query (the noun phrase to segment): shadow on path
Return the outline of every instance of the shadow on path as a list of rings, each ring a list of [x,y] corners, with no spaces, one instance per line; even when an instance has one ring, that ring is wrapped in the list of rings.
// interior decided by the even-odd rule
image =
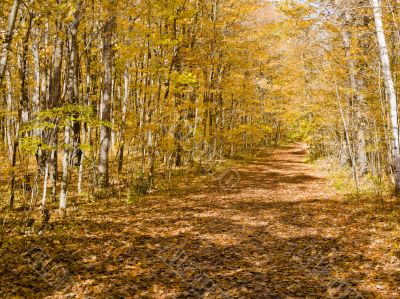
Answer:
[[[152,298],[304,298],[373,298],[397,293],[399,285],[395,283],[400,276],[393,268],[376,268],[383,260],[371,255],[373,239],[369,230],[379,221],[362,215],[371,214],[370,209],[376,207],[372,202],[363,206],[346,203],[328,189],[325,179],[317,170],[303,162],[306,152],[299,144],[257,159],[238,169],[240,183],[230,190],[221,189],[217,183],[208,187],[200,186],[199,191],[180,197],[156,196],[128,206],[117,200],[85,206],[71,222],[58,224],[53,231],[47,232],[39,238],[18,238],[2,246],[2,257],[0,298],[18,295],[31,298],[34,292],[38,298]],[[65,268],[69,272],[68,280],[59,286],[51,286],[20,257],[23,252],[35,246],[43,248],[51,259],[52,264]],[[384,217],[388,211],[375,210],[375,217]],[[370,287],[374,278],[381,288]],[[370,269],[375,271],[372,278]]]

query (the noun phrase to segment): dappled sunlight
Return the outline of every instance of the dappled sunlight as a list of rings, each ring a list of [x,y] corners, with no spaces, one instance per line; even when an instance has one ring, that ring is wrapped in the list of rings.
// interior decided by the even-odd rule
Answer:
[[[361,294],[367,298],[378,296],[392,296],[398,276],[398,247],[387,245],[398,240],[399,221],[382,222],[388,211],[380,209],[371,201],[362,206],[345,201],[332,190],[328,188],[325,180],[317,168],[303,163],[304,155],[298,155],[296,147],[276,151],[271,155],[262,158],[256,172],[249,166],[243,166],[238,169],[241,176],[240,182],[232,193],[226,194],[225,190],[210,186],[196,193],[174,198],[152,197],[130,205],[122,204],[119,199],[110,200],[105,214],[102,203],[92,203],[89,208],[77,210],[73,223],[66,223],[60,220],[54,223],[54,231],[46,231],[39,240],[24,236],[8,242],[19,254],[23,253],[27,241],[45,248],[55,261],[66,267],[71,275],[68,285],[58,291],[47,287],[40,279],[30,280],[29,284],[43,287],[41,293],[45,296],[72,293],[79,295],[102,296],[128,296],[157,298],[186,297],[197,276],[202,273],[223,291],[233,297],[291,296],[304,297],[312,293],[317,297],[324,297],[339,285]],[[29,270],[21,262],[14,259],[6,253],[5,258],[14,270],[1,277],[6,288],[11,286],[15,278]],[[275,160],[288,161],[285,172],[274,173],[274,183],[261,185],[261,181],[271,177],[271,166]],[[23,281],[17,292],[24,293]],[[290,168],[294,161],[298,161],[295,168]],[[254,190],[248,194],[246,190]]]
[[[400,16],[399,1],[295,0],[2,0],[0,18],[0,282],[0,298],[127,299],[224,299],[340,298],[345,299],[400,298],[400,136],[399,132]]]
[[[198,239],[203,240],[208,243],[217,245],[222,246],[233,246],[239,244],[239,239],[234,237],[229,234],[209,234],[205,233],[207,234],[202,234]]]

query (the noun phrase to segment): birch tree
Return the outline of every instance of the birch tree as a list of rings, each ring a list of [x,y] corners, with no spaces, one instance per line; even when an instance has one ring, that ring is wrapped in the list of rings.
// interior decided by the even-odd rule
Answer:
[[[80,3],[78,3],[76,10],[74,14],[74,19],[69,29],[69,50],[68,48],[69,56],[68,76],[67,97],[67,103],[70,105],[76,104],[78,96],[78,78],[77,74],[78,72],[77,43],[77,34],[79,22],[79,17]],[[59,203],[59,209],[66,209],[67,196],[69,179],[69,171],[71,155],[71,145],[70,147],[72,131],[71,128],[76,122],[67,117],[65,122],[64,139],[64,151],[62,163],[62,176]],[[75,115],[71,115],[73,119]]]
[[[115,21],[114,11],[111,7],[114,3],[114,1],[109,1],[107,11],[107,18],[104,25],[102,34],[103,52],[102,50],[104,71],[103,76],[103,92],[100,105],[100,119],[102,123],[100,130],[100,140],[98,170],[99,174],[99,178],[98,182],[100,187],[103,188],[107,187],[109,183],[109,156],[111,132],[110,126],[111,122],[112,76],[113,61],[112,44],[113,33]]]
[[[390,109],[390,113],[392,136],[392,143],[394,167],[395,179],[395,185],[396,193],[400,193],[400,171],[399,148],[399,137],[398,118],[397,101],[396,92],[392,75],[390,62],[386,39],[384,29],[382,18],[382,9],[380,0],[370,0],[373,8],[373,12],[375,23],[376,32],[380,55],[381,64],[385,83],[386,91],[389,99]]]

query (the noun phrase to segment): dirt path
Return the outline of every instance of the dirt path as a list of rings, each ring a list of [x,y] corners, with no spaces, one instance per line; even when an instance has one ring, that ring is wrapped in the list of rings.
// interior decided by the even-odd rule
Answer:
[[[396,298],[399,294],[400,267],[397,261],[399,238],[398,212],[394,214],[393,205],[382,209],[374,200],[361,203],[347,203],[327,187],[327,182],[316,168],[304,163],[306,151],[299,145],[264,154],[236,170],[241,180],[231,189],[216,182],[210,186],[200,186],[182,196],[156,196],[130,205],[122,204],[117,200],[110,201],[107,205],[95,203],[76,211],[74,220],[63,224],[55,223],[54,229],[37,238],[21,237],[2,245],[2,258],[5,262],[1,270],[0,298],[16,293],[27,297],[35,291],[38,297],[83,298],[200,298],[205,295],[209,298],[324,298],[330,296],[337,298]],[[31,253],[36,250],[51,258],[44,271],[38,271],[37,255]]]

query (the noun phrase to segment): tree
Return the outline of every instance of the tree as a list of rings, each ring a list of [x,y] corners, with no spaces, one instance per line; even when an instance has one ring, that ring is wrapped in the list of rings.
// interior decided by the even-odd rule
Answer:
[[[76,104],[78,100],[78,61],[77,34],[80,18],[80,0],[77,5],[76,10],[74,13],[74,17],[69,29],[69,50],[68,48],[69,58],[68,80],[67,103],[70,105]],[[73,128],[77,122],[72,119],[77,115],[72,114],[71,116],[65,120],[64,143],[64,153],[62,163],[62,176],[59,203],[59,208],[65,210],[66,206],[68,187],[69,175],[69,171],[71,156],[70,145],[72,132],[71,127]],[[73,131],[74,135],[80,134],[79,129]],[[73,144],[75,145],[73,154],[76,154],[76,143]],[[75,135],[73,139],[77,139]]]
[[[8,26],[6,30],[4,42],[2,46],[2,49],[0,59],[0,85],[2,84],[4,77],[6,69],[9,52],[10,50],[13,37],[15,25],[21,0],[14,0],[13,5],[10,11],[8,21]]]
[[[385,82],[386,89],[389,100],[390,106],[390,114],[392,134],[392,146],[394,166],[395,182],[396,193],[400,193],[400,170],[399,147],[399,135],[398,120],[397,101],[396,92],[394,84],[392,75],[390,62],[386,40],[382,19],[382,11],[381,4],[379,0],[371,0],[372,5],[375,23],[376,32],[379,48],[382,69]]]
[[[100,107],[100,119],[102,123],[100,130],[100,140],[98,169],[99,173],[99,186],[102,188],[108,187],[109,181],[109,156],[111,132],[111,104],[113,58],[112,43],[115,20],[114,10],[111,7],[115,4],[112,0],[108,2],[107,13],[107,18],[103,27],[102,37],[103,47],[103,62],[104,66],[103,81],[103,92]]]

